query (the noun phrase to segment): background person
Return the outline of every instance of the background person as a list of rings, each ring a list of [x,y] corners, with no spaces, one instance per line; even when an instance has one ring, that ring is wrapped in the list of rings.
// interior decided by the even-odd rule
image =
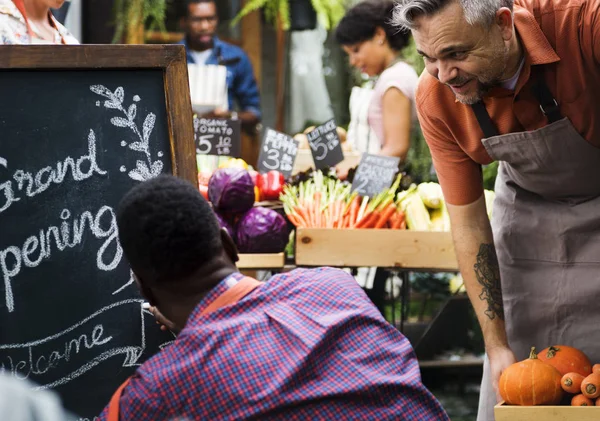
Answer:
[[[184,45],[186,49],[188,63],[202,65],[224,65],[227,69],[226,83],[228,91],[229,110],[216,109],[212,112],[204,115],[208,117],[230,118],[237,117],[245,128],[254,127],[261,119],[259,90],[256,81],[251,63],[246,53],[240,48],[219,39],[216,35],[218,20],[217,6],[214,0],[186,0],[186,14],[183,20],[186,36],[180,43]]]
[[[15,44],[78,44],[78,41],[71,35],[67,29],[54,18],[50,10],[52,8],[58,9],[63,6],[64,0],[0,0],[0,44],[6,45]]]

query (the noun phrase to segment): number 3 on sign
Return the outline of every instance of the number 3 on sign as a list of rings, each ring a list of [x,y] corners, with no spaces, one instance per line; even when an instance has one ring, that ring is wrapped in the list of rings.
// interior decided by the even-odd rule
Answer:
[[[278,170],[280,166],[280,159],[279,161],[280,152],[277,150],[272,149],[267,152],[267,156],[263,163],[266,168],[270,170]],[[270,164],[269,165],[269,161],[276,163],[274,165]]]
[[[203,154],[209,154],[211,150],[211,142],[208,140],[213,137],[211,136],[213,135],[203,135],[199,137],[199,142],[198,153]],[[206,147],[203,151],[202,146]]]
[[[315,159],[320,161],[324,159],[326,157],[327,153],[327,146],[324,144],[320,143],[316,145],[311,143],[311,148],[317,153],[319,149],[322,149],[323,151],[324,152],[320,155],[315,154]]]

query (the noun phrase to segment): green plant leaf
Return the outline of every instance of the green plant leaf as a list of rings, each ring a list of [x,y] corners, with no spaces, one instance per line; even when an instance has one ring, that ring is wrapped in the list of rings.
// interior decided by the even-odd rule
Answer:
[[[242,9],[231,22],[231,26],[236,26],[242,18],[248,15],[253,12],[258,10],[264,7],[268,2],[273,0],[250,0]]]

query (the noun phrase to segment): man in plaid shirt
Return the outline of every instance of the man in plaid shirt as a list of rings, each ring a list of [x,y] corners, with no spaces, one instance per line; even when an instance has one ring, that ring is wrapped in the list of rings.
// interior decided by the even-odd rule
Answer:
[[[292,420],[338,419],[351,420],[450,420],[439,403],[422,383],[417,360],[407,339],[383,319],[353,278],[342,271],[330,268],[299,270],[275,276],[235,302],[207,313],[207,309],[245,278],[236,269],[237,254],[234,244],[226,231],[220,229],[209,205],[194,186],[180,179],[164,175],[136,186],[122,201],[117,217],[121,243],[143,294],[161,313],[155,312],[157,318],[179,335],[174,343],[143,364],[115,400],[121,421],[281,419]],[[109,411],[107,406],[100,419],[107,420]]]

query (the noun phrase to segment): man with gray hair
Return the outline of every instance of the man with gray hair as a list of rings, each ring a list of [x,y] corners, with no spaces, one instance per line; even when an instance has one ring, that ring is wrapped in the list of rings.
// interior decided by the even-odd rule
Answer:
[[[456,252],[468,293],[483,331],[487,356],[484,368],[478,421],[493,420],[493,407],[500,398],[497,387],[501,372],[517,359],[525,359],[531,346],[539,349],[558,344],[575,346],[584,351],[592,361],[600,361],[600,330],[596,327],[600,311],[600,196],[600,0],[517,0],[463,0],[399,0],[394,16],[397,26],[411,30],[419,52],[424,58],[427,71],[421,76],[416,96],[418,114],[448,206]],[[481,166],[500,161],[491,227],[486,213]]]

